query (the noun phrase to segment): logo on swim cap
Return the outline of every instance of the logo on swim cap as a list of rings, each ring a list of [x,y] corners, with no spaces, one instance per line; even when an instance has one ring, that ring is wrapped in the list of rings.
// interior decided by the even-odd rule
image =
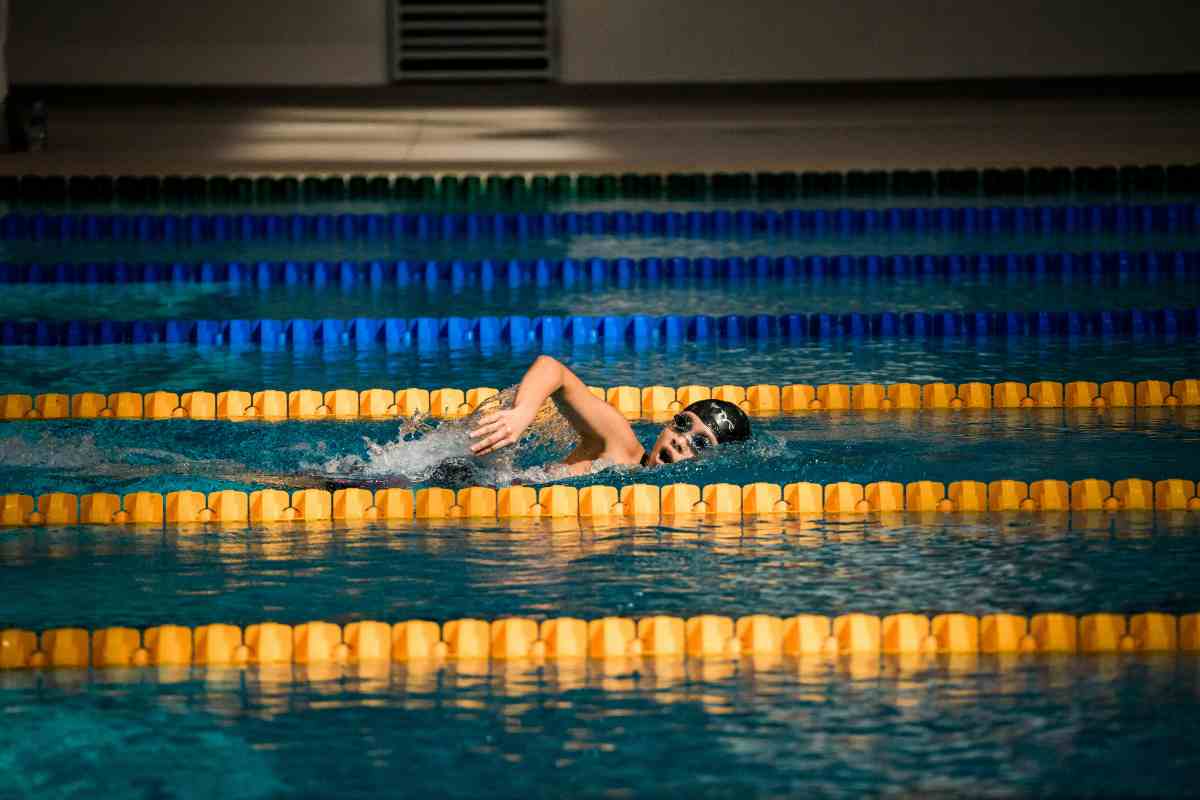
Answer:
[[[750,437],[750,422],[741,408],[727,401],[709,399],[697,401],[684,409],[697,415],[712,431],[720,444],[729,441],[741,441]]]

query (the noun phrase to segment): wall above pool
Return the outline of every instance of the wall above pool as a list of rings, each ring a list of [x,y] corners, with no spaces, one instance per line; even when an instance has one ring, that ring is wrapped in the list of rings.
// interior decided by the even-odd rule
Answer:
[[[1153,10],[1135,0],[1112,0],[1106,3],[1017,1],[1002,4],[960,3],[932,0],[899,4],[878,0],[759,0],[752,4],[721,0],[698,3],[687,0],[559,0],[559,80],[572,84],[876,81],[1186,73],[1200,70],[1200,56],[1189,33],[1200,27],[1200,4],[1171,0],[1153,4]],[[61,0],[46,0],[38,4],[12,3],[7,61],[13,82],[45,84],[272,85],[369,86],[389,83],[387,4],[384,0],[331,4],[307,0],[287,4],[287,13],[267,0],[226,0],[165,6],[152,0],[105,0],[84,4]]]

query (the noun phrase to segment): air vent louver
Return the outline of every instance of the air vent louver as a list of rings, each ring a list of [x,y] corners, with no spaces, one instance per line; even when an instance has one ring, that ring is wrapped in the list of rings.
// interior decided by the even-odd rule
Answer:
[[[451,2],[432,0],[391,0],[393,76],[396,80],[451,80],[548,79],[553,76],[555,64],[553,42],[553,0]]]

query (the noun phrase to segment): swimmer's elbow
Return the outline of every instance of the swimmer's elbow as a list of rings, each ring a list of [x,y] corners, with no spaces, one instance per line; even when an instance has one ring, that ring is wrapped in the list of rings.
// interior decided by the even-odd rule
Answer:
[[[550,381],[553,386],[553,393],[556,394],[568,385],[571,379],[575,377],[567,366],[551,356],[542,354],[538,356],[529,372],[545,375]]]

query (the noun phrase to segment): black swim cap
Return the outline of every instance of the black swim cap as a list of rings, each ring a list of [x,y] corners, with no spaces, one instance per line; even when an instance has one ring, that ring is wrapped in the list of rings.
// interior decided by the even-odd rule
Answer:
[[[748,439],[751,434],[749,419],[741,408],[729,401],[708,399],[695,402],[686,407],[683,411],[694,413],[712,430],[720,444],[732,441],[742,441]]]

